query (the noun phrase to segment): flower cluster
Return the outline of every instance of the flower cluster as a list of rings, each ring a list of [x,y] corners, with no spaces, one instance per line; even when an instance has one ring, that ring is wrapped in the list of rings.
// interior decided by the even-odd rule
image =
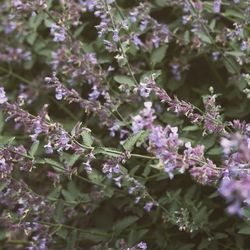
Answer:
[[[243,208],[246,207],[250,207],[250,189],[249,191],[250,181],[249,176],[238,179],[232,179],[230,178],[225,174],[220,184],[219,191],[225,198],[229,204],[228,208],[227,206],[227,211],[231,214],[237,214],[241,216],[245,214]]]
[[[0,195],[0,205],[7,208],[7,211],[4,212],[9,214],[10,218],[13,224],[8,224],[6,220],[7,225],[9,228],[10,232],[23,235],[23,237],[29,239],[28,249],[48,249],[49,244],[51,239],[49,233],[48,228],[42,223],[46,223],[49,219],[53,213],[54,207],[49,205],[48,201],[32,192],[24,182],[15,180],[3,182],[3,189]],[[0,218],[3,222],[6,215],[7,214],[2,214]],[[14,212],[15,216],[12,216]]]

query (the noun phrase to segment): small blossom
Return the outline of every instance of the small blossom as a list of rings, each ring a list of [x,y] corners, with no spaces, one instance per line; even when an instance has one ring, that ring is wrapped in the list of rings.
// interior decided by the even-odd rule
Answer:
[[[3,87],[0,87],[0,104],[2,104],[6,102],[7,102],[8,98],[6,96],[5,91]]]
[[[53,148],[50,141],[45,145],[44,144],[45,153],[48,154],[52,154],[53,152]]]
[[[93,101],[96,100],[97,100],[101,93],[100,92],[97,88],[98,87],[94,85],[92,89],[92,92],[87,96],[89,96],[89,100]]]
[[[89,159],[87,162],[83,163],[84,167],[84,169],[87,173],[91,173],[93,170],[91,166]]]
[[[214,14],[215,13],[220,13],[221,7],[221,0],[214,0],[213,7]]]
[[[216,61],[219,59],[220,53],[221,52],[215,51],[212,53],[213,60]]]
[[[137,244],[137,247],[143,250],[146,250],[147,248],[147,244],[145,242],[141,242]]]
[[[137,115],[132,118],[133,120],[132,125],[132,129],[134,133],[136,133],[140,131],[145,128],[149,128],[152,126],[154,119],[155,121],[156,116],[154,115],[155,111],[152,107],[152,102],[145,102],[144,105],[145,108]]]
[[[0,161],[0,178],[6,177],[8,175],[12,172],[12,166],[8,164],[7,163],[5,159],[6,158],[1,158]]]
[[[240,49],[242,50],[240,51],[246,51],[248,48],[248,42],[246,41],[242,41]]]
[[[66,32],[65,28],[62,27],[55,24],[52,24],[50,28],[50,33],[54,36],[53,41],[58,42],[63,42],[66,38]]]
[[[113,33],[114,31],[113,38],[114,42],[118,42],[119,40],[119,35],[118,30],[114,30]]]
[[[152,202],[147,202],[144,207],[144,209],[146,212],[150,212],[152,209],[154,205],[154,203]]]

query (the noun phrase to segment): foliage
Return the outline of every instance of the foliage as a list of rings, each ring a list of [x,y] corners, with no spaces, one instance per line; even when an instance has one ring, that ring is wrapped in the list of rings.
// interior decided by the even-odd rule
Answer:
[[[248,249],[250,229],[250,148],[249,99],[250,95],[249,56],[250,2],[241,0],[211,0],[203,1],[181,0],[125,0],[70,0],[66,1],[40,0],[5,0],[0,3],[0,114],[0,249],[128,249],[132,250],[141,249],[201,250],[206,249]]]

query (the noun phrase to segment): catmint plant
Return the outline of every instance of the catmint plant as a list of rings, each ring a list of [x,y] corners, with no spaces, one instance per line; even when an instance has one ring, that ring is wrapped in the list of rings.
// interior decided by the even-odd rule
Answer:
[[[250,176],[249,74],[249,21],[250,1],[231,0],[227,1],[213,0],[204,1],[182,0],[165,1],[79,0],[60,1],[38,0],[5,0],[0,2],[0,220],[0,244],[3,249],[24,249],[35,250],[58,249],[117,249],[121,250],[156,249],[249,249]]]

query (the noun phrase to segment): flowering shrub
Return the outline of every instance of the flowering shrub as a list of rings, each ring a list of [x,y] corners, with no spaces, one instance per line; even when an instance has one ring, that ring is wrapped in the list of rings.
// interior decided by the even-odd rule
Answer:
[[[0,249],[118,249],[122,250],[153,249],[189,250],[194,249],[248,249],[250,229],[250,147],[249,98],[250,94],[249,55],[250,2],[241,0],[220,1],[168,0],[78,0],[59,1],[47,0],[5,0],[0,3],[0,160]]]

